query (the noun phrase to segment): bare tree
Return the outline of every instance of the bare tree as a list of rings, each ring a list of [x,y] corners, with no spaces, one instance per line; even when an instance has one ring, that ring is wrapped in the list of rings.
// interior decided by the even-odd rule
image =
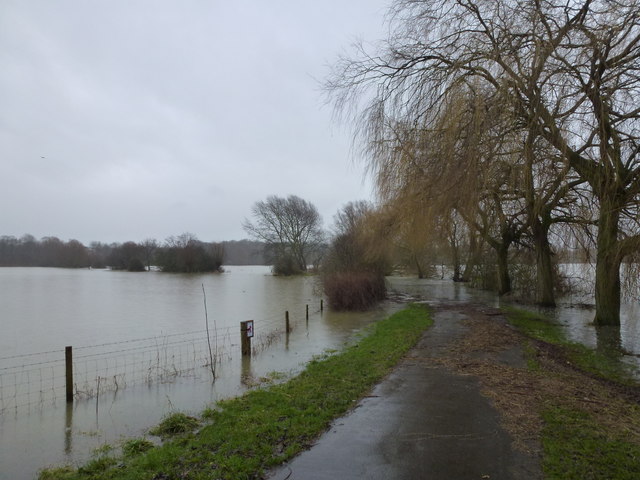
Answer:
[[[492,97],[503,99],[505,107],[525,130],[544,140],[580,181],[586,182],[598,202],[596,247],[595,322],[599,324],[619,324],[620,294],[620,264],[625,257],[640,249],[638,214],[640,209],[640,109],[637,104],[640,84],[640,0],[421,0],[397,0],[392,8],[393,31],[382,50],[373,55],[361,48],[359,59],[341,59],[327,85],[337,108],[355,120],[358,134],[376,148],[384,150],[390,122],[401,119],[406,124],[430,125],[437,119],[443,105],[465,85],[472,89],[480,87]]]
[[[357,231],[366,217],[374,211],[374,207],[372,203],[364,200],[360,200],[347,203],[334,216],[334,227],[333,229],[336,236],[338,235],[349,234]]]
[[[378,210],[369,202],[359,201],[346,204],[334,217],[334,234],[323,265],[323,278],[324,290],[331,307],[338,310],[358,310],[367,308],[386,297],[385,273],[390,266],[387,216]]]
[[[323,265],[325,276],[338,271],[342,272],[379,270],[376,267],[376,262],[371,260],[372,255],[370,251],[367,239],[363,233],[375,210],[373,205],[366,201],[356,201],[345,204],[334,216],[333,234],[328,254]]]
[[[155,253],[158,249],[159,245],[157,240],[152,238],[147,238],[140,244],[143,250],[144,257],[147,271],[150,271],[152,262],[154,258]]]
[[[201,242],[194,234],[186,232],[180,235],[167,237],[162,248],[159,248],[156,257],[157,264],[163,272],[181,272],[185,273],[206,272],[219,272],[223,261],[224,250],[221,244]]]
[[[306,272],[309,261],[313,261],[311,255],[318,254],[324,240],[324,234],[322,230],[322,219],[315,206],[309,202],[293,194],[285,198],[270,195],[265,201],[256,202],[252,209],[253,222],[245,219],[243,226],[246,232],[254,238],[265,242],[268,250],[272,252],[274,258],[276,270],[283,270],[279,273]]]

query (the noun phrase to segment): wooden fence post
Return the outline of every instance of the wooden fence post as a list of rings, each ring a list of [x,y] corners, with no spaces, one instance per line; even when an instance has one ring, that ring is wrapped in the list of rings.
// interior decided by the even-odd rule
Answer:
[[[288,334],[291,332],[290,328],[289,311],[286,311],[285,314],[286,332]]]
[[[72,350],[72,346],[65,346],[65,356],[66,378],[66,402],[73,402],[73,373]]]
[[[240,321],[241,339],[241,346],[242,356],[251,356],[251,339],[253,335],[253,321]]]

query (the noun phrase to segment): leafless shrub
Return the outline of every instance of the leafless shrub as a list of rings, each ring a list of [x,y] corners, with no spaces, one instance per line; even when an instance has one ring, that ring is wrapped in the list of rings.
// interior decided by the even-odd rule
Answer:
[[[385,298],[386,294],[386,285],[383,275],[370,272],[338,272],[326,275],[324,281],[325,292],[328,298],[329,304],[334,310],[363,310],[368,308],[377,302]]]

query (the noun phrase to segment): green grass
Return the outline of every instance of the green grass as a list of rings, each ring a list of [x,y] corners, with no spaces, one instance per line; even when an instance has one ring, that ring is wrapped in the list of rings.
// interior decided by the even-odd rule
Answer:
[[[623,434],[604,428],[587,413],[576,409],[556,406],[547,408],[543,415],[545,426],[543,432],[543,447],[544,451],[543,466],[545,478],[552,479],[599,479],[634,480],[640,478],[640,446],[626,439]]]
[[[169,415],[162,420],[161,423],[149,431],[149,434],[165,438],[191,432],[197,428],[201,423],[195,418],[180,412],[176,412]]]
[[[151,449],[155,446],[151,441],[145,439],[135,438],[126,441],[122,446],[122,452],[125,457],[132,457],[146,452]]]
[[[613,479],[628,480],[640,478],[640,447],[638,441],[614,426],[602,424],[584,409],[580,407],[580,398],[574,402],[564,399],[548,399],[542,413],[544,424],[542,435],[544,477],[548,479]],[[560,347],[570,362],[581,370],[604,379],[627,385],[637,385],[629,366],[623,363],[614,355],[598,352],[583,345],[568,341],[564,335],[561,327],[543,316],[523,310],[512,308],[503,308],[510,322],[528,336]],[[535,358],[535,347],[531,343],[524,348],[529,358],[529,368],[543,375],[552,373],[545,372]],[[634,407],[634,415],[640,414],[640,409]]]
[[[74,472],[67,469],[49,470],[41,474],[41,479],[149,479],[153,478],[228,479],[251,479],[267,468],[281,463],[309,446],[316,437],[328,428],[331,421],[347,412],[376,383],[381,380],[419,338],[431,322],[426,308],[418,305],[411,306],[375,324],[367,335],[341,353],[314,359],[300,375],[285,383],[251,391],[241,397],[221,402],[214,408],[208,408],[203,416],[208,423],[196,433],[185,433],[143,453],[118,459],[116,464],[111,458],[101,465],[90,463]]]
[[[566,342],[561,326],[554,323],[545,317],[536,313],[525,310],[512,307],[505,306],[501,308],[507,315],[509,322],[525,334],[530,337],[554,344],[562,344]]]

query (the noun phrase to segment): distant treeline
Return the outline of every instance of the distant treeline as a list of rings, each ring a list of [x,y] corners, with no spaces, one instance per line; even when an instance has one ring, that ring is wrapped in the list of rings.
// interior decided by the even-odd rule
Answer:
[[[264,265],[264,243],[249,240],[217,242],[202,242],[194,235],[186,233],[181,235],[169,237],[162,244],[154,239],[148,239],[138,243],[132,241],[107,244],[93,241],[88,247],[76,240],[63,241],[55,237],[44,237],[38,240],[31,235],[25,235],[20,238],[12,236],[0,236],[0,266],[27,266],[77,268],[110,268],[118,270],[137,271],[149,270],[153,266],[167,272],[209,272],[218,271],[223,264],[234,265]]]

